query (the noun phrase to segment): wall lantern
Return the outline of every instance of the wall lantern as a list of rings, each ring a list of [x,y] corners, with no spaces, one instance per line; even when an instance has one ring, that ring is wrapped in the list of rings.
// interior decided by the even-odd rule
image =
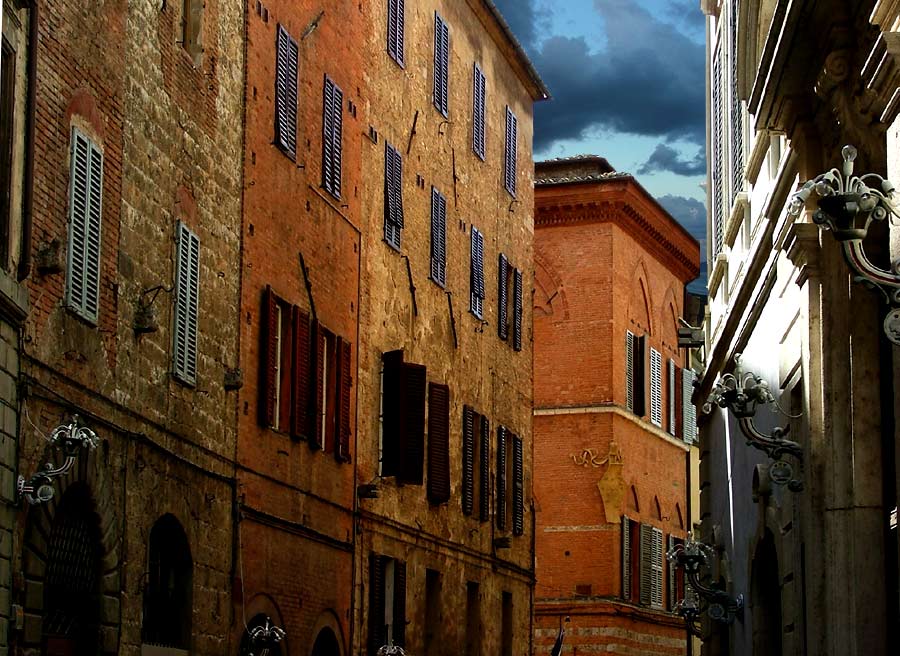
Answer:
[[[271,618],[266,617],[265,623],[259,625],[249,630],[249,635],[251,647],[251,652],[250,656],[268,656],[271,650],[275,649],[286,635],[286,631],[277,626],[272,623]]]
[[[379,648],[377,652],[376,656],[405,656],[405,652],[403,648],[397,645],[389,644],[391,645],[385,645]]]
[[[744,372],[741,366],[741,354],[735,354],[735,371],[721,376],[702,409],[704,413],[711,414],[714,405],[730,410],[737,419],[748,445],[763,451],[773,460],[768,470],[772,482],[779,485],[787,485],[789,489],[796,492],[804,488],[801,480],[795,479],[792,465],[782,459],[786,454],[796,458],[802,465],[803,457],[802,445],[784,438],[789,431],[789,426],[777,427],[768,435],[757,429],[753,420],[759,405],[773,404],[773,411],[777,404],[769,389],[767,382],[752,372]]]
[[[75,462],[78,455],[84,450],[92,450],[97,447],[100,441],[96,433],[92,430],[84,426],[79,426],[79,417],[75,414],[70,423],[61,425],[54,429],[49,438],[50,445],[61,449],[65,457],[64,463],[58,468],[51,463],[47,463],[44,469],[37,472],[27,480],[20,475],[17,481],[17,491],[20,498],[24,497],[30,504],[34,505],[50,501],[54,495],[52,479],[63,475],[71,469]]]
[[[710,560],[716,557],[714,548],[707,544],[693,539],[690,532],[684,544],[677,544],[667,552],[667,559],[684,570],[687,582],[699,598],[705,603],[706,613],[711,619],[724,624],[731,624],[735,617],[742,616],[744,603],[743,595],[739,594],[734,599],[724,590],[717,587],[704,585],[700,580],[700,568],[710,569]],[[686,595],[686,598],[677,604],[676,612],[683,617],[692,633],[699,634],[697,623],[702,610],[701,604],[696,597]]]
[[[873,220],[882,221],[892,216],[899,217],[893,196],[894,184],[877,174],[869,173],[858,176],[852,174],[858,150],[850,144],[842,148],[843,165],[840,170],[835,168],[808,181],[791,198],[788,212],[797,217],[814,191],[818,197],[817,208],[812,217],[814,222],[824,229],[829,229],[840,244],[847,262],[857,275],[857,279],[881,291],[892,308],[884,320],[883,328],[889,340],[896,345],[900,345],[900,259],[894,261],[890,270],[884,270],[872,264],[865,254],[862,243]]]

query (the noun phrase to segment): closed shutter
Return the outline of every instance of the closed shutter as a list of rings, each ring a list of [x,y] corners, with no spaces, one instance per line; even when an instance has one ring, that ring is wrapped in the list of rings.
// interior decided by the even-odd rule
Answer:
[[[259,418],[260,424],[266,427],[274,427],[277,408],[277,383],[276,378],[278,374],[278,317],[276,296],[268,285],[263,292],[261,318],[260,324],[261,334],[259,389],[260,393]]]
[[[80,316],[93,324],[97,323],[99,306],[103,165],[103,154],[84,134],[73,128],[71,153],[67,279],[67,305]]]
[[[652,584],[651,585],[651,606],[662,610],[663,606],[663,532],[657,528],[652,528],[651,555]]]
[[[336,198],[341,199],[342,151],[342,128],[343,94],[340,88],[326,75],[324,85],[323,128],[323,188]]]
[[[483,522],[489,520],[490,506],[490,421],[485,417],[481,415],[479,425],[480,436],[479,443],[479,489],[479,519]]]
[[[474,489],[475,445],[474,424],[475,414],[472,408],[465,405],[463,409],[462,434],[462,508],[463,514],[468,516],[472,515],[474,508]]]
[[[428,477],[427,493],[429,501],[434,504],[441,504],[449,501],[451,492],[449,452],[449,411],[450,403],[448,386],[434,383],[429,383],[428,390]]]
[[[713,248],[712,253],[713,261],[722,252],[724,233],[723,217],[725,164],[724,155],[724,123],[722,93],[722,57],[724,50],[720,44],[713,57],[713,67],[710,111],[712,115],[712,153],[713,161],[711,169],[712,193],[712,206],[710,210],[713,227]]]
[[[650,605],[653,597],[652,583],[653,579],[652,557],[653,551],[653,528],[647,525],[640,524],[640,549],[639,564],[640,580],[639,585],[640,603],[646,605]]]
[[[509,266],[507,258],[502,253],[499,255],[498,276],[498,336],[505,341],[508,337],[508,276]]]
[[[685,442],[692,444],[696,437],[696,409],[691,399],[693,391],[694,373],[691,369],[685,368],[682,372],[682,392],[683,414],[683,438]]]
[[[426,366],[410,363],[402,363],[402,412],[403,418],[401,436],[401,467],[397,477],[400,482],[410,484],[422,485],[423,481],[426,386]]]
[[[675,424],[674,435],[677,437],[683,436],[683,418],[684,414],[683,401],[683,370],[676,365],[674,368],[675,372],[674,377],[675,382],[674,387]]]
[[[394,587],[393,610],[393,643],[401,647],[405,646],[406,610],[406,594],[407,574],[406,563],[395,559],[394,564]]]
[[[660,427],[662,426],[662,409],[661,388],[662,384],[661,355],[657,350],[651,347],[650,352],[650,419],[653,424]]]
[[[368,617],[369,621],[369,656],[376,656],[377,652],[387,641],[385,617],[385,571],[388,558],[371,552],[369,562],[369,572],[370,576]]]
[[[436,188],[432,187],[431,220],[431,279],[443,288],[446,283],[446,199]]]
[[[383,354],[382,359],[383,372],[382,377],[382,445],[381,476],[397,476],[400,470],[403,423],[403,350],[395,350]]]
[[[507,105],[506,112],[506,133],[504,173],[504,185],[506,189],[512,196],[516,197],[517,175],[517,119],[510,108]]]
[[[675,393],[676,383],[675,372],[676,368],[674,360],[668,358],[667,365],[667,408],[668,418],[667,427],[668,431],[672,436],[676,435],[676,408],[675,401],[676,391]]]
[[[514,298],[514,315],[513,338],[513,346],[515,351],[522,351],[523,328],[522,324],[523,316],[523,283],[522,272],[517,269],[514,272],[513,288]]]
[[[503,426],[498,426],[497,431],[497,449],[496,460],[497,464],[496,477],[497,498],[496,517],[496,525],[499,530],[506,531],[507,503],[507,455],[506,451],[507,445],[507,429]]]
[[[401,243],[401,231],[404,226],[403,215],[402,188],[402,158],[399,152],[389,144],[385,143],[385,204],[384,237],[387,242],[399,250]]]
[[[634,371],[633,384],[634,382],[634,390],[633,394],[634,402],[634,411],[637,416],[644,417],[646,410],[646,343],[647,339],[646,335],[641,335],[634,340],[634,353],[633,357]]]
[[[296,156],[297,87],[298,65],[298,44],[288,33],[284,27],[278,24],[276,40],[276,78],[275,101],[275,131],[276,145],[292,157]]]
[[[485,76],[477,63],[474,64],[473,81],[473,151],[480,159],[485,160],[485,99],[486,87]]]
[[[470,281],[471,285],[470,298],[470,310],[479,318],[483,318],[483,307],[485,295],[484,270],[484,236],[476,228],[472,227],[471,234],[471,247],[470,260],[471,272]]]
[[[389,54],[396,62],[402,66],[404,65],[404,29],[405,15],[404,0],[388,0],[388,23],[387,50]]]
[[[513,448],[513,531],[514,535],[520,536],[524,534],[524,466],[523,441],[517,436],[513,436],[512,440]]]
[[[738,193],[743,189],[744,167],[744,137],[742,104],[738,92],[738,36],[737,32],[738,24],[738,0],[733,0],[729,4],[729,25],[731,53],[730,60],[730,93],[731,97],[730,114],[731,123],[730,127],[731,141],[730,151],[732,159],[731,182],[732,180],[731,203],[732,205]]]
[[[676,571],[675,561],[667,561],[667,588],[668,610],[673,611],[677,602]],[[667,548],[666,553],[670,552],[675,547],[675,538],[670,534],[667,538]]]
[[[626,408],[630,411],[634,412],[634,362],[635,340],[635,335],[628,330],[626,333],[626,398]]]
[[[326,330],[317,320],[313,322],[314,366],[315,373],[313,394],[314,404],[313,410],[315,418],[313,435],[309,441],[310,448],[323,449],[325,445],[324,433],[325,423],[324,411],[327,401],[324,385],[325,378],[326,354],[326,347],[327,343]]]
[[[351,344],[343,339],[336,339],[339,363],[337,370],[338,375],[338,410],[339,414],[337,444],[335,451],[335,455],[338,460],[346,462],[350,460],[351,414],[351,395],[352,391]]]
[[[436,11],[435,16],[434,63],[434,74],[433,99],[434,105],[443,116],[448,117],[448,91],[449,69],[449,28]]]
[[[198,324],[199,282],[199,255],[200,249],[199,238],[180,221],[177,225],[176,270],[173,359],[173,373],[176,378],[190,385],[196,385]]]
[[[621,565],[622,583],[622,598],[629,601],[632,597],[631,562],[632,558],[631,531],[629,518],[623,515],[621,523],[622,559]]]
[[[309,436],[311,432],[310,394],[311,382],[311,346],[310,323],[309,315],[295,305],[292,310],[293,338],[292,391],[291,436],[298,439],[303,439]]]

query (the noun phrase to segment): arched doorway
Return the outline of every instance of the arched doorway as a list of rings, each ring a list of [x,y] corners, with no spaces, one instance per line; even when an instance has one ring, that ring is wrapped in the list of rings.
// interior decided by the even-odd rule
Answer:
[[[321,629],[316,638],[313,648],[311,656],[341,656],[339,643],[333,631],[328,626]]]
[[[98,649],[100,610],[100,589],[99,580],[101,552],[100,521],[88,488],[82,484],[71,485],[62,497],[53,520],[48,547],[43,602],[42,653],[48,656],[72,656],[84,654],[96,654]]]
[[[143,639],[144,643],[188,650],[191,642],[193,565],[188,539],[181,525],[173,515],[167,513],[155,523],[150,533],[148,547],[148,568],[144,594]]]
[[[767,529],[764,537],[757,546],[752,565],[751,595],[753,640],[753,654],[761,656],[782,656],[781,597],[781,584],[778,565],[778,558],[772,533]]]

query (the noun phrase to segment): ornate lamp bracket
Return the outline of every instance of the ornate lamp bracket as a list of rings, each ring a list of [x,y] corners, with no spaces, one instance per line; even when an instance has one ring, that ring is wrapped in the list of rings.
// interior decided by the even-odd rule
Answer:
[[[267,617],[265,623],[257,626],[250,630],[249,634],[252,652],[249,656],[268,656],[271,650],[277,647],[287,634],[285,630],[272,623],[271,618]]]
[[[79,417],[75,414],[70,423],[61,425],[54,429],[49,438],[50,445],[61,450],[65,458],[63,464],[57,467],[48,462],[43,469],[35,473],[27,480],[20,475],[17,481],[17,491],[20,498],[24,498],[29,504],[35,505],[49,501],[54,497],[54,491],[52,480],[67,473],[75,463],[78,455],[84,450],[92,450],[96,448],[100,441],[96,433],[92,430],[84,426],[79,426]]]
[[[706,614],[714,621],[725,624],[731,624],[735,617],[742,617],[744,602],[742,593],[733,598],[724,590],[713,585],[707,586],[700,581],[701,569],[710,570],[710,562],[715,556],[715,548],[705,543],[694,540],[691,533],[683,544],[677,544],[667,552],[667,559],[684,570],[686,580],[696,595],[688,595],[676,605],[675,612],[683,617],[691,633],[699,635],[699,618],[705,607]]]
[[[817,194],[817,208],[812,215],[813,221],[823,229],[828,229],[841,245],[845,259],[856,274],[856,280],[882,292],[887,302],[892,308],[884,320],[883,329],[889,340],[896,345],[900,345],[900,259],[893,260],[890,271],[873,265],[865,254],[863,243],[872,221],[895,220],[900,217],[894,197],[894,184],[874,172],[856,176],[853,172],[857,149],[850,144],[842,148],[843,165],[841,169],[835,168],[805,182],[791,198],[789,208],[791,215],[798,216],[813,193]]]
[[[753,372],[744,372],[741,366],[741,354],[735,354],[735,372],[723,375],[717,383],[702,409],[705,414],[711,413],[714,406],[726,408],[736,417],[747,444],[766,453],[774,461],[769,468],[769,475],[773,483],[780,485],[787,485],[790,490],[799,491],[803,489],[802,480],[794,477],[793,465],[783,459],[785,455],[791,456],[800,462],[801,466],[803,461],[803,450],[800,444],[785,438],[789,431],[789,426],[775,427],[770,434],[766,434],[757,429],[753,421],[758,406],[772,404],[773,410],[778,405],[769,390],[767,382]]]

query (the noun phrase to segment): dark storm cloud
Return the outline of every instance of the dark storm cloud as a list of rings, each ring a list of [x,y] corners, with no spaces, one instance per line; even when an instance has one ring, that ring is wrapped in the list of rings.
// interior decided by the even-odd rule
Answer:
[[[637,171],[640,174],[648,174],[660,171],[669,171],[678,175],[689,176],[696,176],[703,175],[706,170],[706,163],[704,149],[699,149],[697,155],[690,159],[682,159],[679,153],[673,148],[661,143],[656,148],[647,161],[643,163]]]
[[[693,198],[674,195],[664,195],[657,198],[658,202],[696,239],[701,243],[701,258],[705,257],[706,223],[706,208],[703,203]]]

